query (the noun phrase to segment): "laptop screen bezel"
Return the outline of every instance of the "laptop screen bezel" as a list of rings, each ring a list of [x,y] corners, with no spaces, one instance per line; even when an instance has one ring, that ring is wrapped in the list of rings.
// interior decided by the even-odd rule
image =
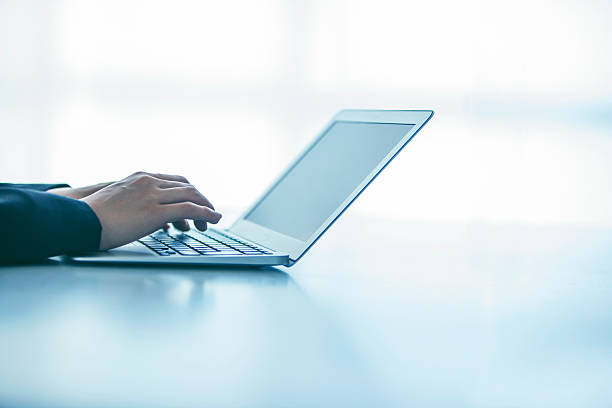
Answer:
[[[287,253],[292,262],[298,261],[318,239],[367,187],[384,168],[418,132],[433,115],[433,110],[397,110],[391,111],[369,110],[343,110],[334,116],[324,129],[291,163],[260,197],[243,213],[229,229],[231,233],[239,235],[261,245],[276,251]],[[309,238],[305,241],[294,238],[245,219],[275,187],[283,180],[285,176],[311,149],[327,132],[334,123],[339,121],[390,124],[406,124],[413,125],[407,133],[368,175]]]

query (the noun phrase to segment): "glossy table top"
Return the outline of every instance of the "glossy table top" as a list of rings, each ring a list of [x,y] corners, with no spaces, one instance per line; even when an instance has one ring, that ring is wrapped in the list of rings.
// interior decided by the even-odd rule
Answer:
[[[317,406],[422,407],[609,407],[612,403],[612,230],[594,228],[397,222],[349,217],[335,225],[294,268],[251,269],[188,267],[89,266],[69,265],[54,259],[37,265],[0,266],[0,406],[56,407],[312,407]]]

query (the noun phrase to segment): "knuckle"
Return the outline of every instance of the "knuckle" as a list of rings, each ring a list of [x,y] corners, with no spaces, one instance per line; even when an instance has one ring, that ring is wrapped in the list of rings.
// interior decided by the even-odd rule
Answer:
[[[207,207],[203,207],[202,210],[202,214],[205,218],[208,221],[212,221],[214,218],[213,213],[211,209]]]
[[[194,212],[195,206],[193,203],[189,202],[184,202],[182,203],[181,203],[179,209],[180,207],[181,212],[185,213],[186,214],[190,214]]]
[[[143,184],[151,184],[154,179],[151,175],[144,173],[143,174],[139,174],[137,177],[137,181]]]

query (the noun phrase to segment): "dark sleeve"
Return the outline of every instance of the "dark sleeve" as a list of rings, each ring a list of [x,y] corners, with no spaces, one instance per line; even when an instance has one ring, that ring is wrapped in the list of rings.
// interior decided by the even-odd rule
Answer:
[[[6,188],[27,189],[41,191],[46,191],[53,188],[70,187],[68,184],[20,184],[4,183],[0,183],[0,188]]]
[[[35,260],[57,255],[75,252],[97,250],[99,246],[101,227],[99,220],[91,208],[85,202],[48,193],[27,189],[7,188],[0,188],[0,222],[3,228],[0,234],[0,263]]]

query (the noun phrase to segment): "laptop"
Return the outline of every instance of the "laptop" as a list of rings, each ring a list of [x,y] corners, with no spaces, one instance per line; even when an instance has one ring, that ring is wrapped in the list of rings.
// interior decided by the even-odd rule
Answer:
[[[325,128],[271,185],[264,194],[227,229],[210,228],[203,232],[193,229],[185,233],[174,229],[166,231],[160,230],[131,243],[111,250],[75,255],[69,258],[75,262],[118,263],[153,263],[268,266],[279,265],[290,266],[297,262],[343,213],[385,167],[433,116],[433,110],[343,110],[336,114]]]

